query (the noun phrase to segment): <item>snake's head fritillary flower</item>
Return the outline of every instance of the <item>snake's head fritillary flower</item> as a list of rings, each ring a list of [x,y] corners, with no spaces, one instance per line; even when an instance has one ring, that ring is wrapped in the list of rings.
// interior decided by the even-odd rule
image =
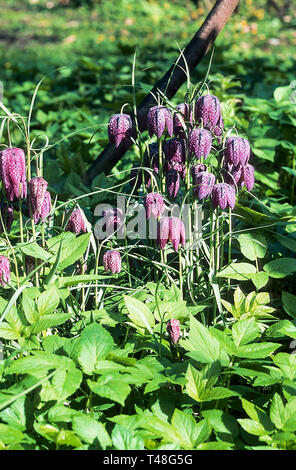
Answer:
[[[119,234],[118,235],[122,236],[124,232],[124,216],[123,211],[119,208],[111,208],[104,210],[102,214],[106,219],[106,223],[103,225],[102,229],[108,233],[106,234],[111,234],[115,232]]]
[[[188,146],[189,154],[191,155],[193,154],[198,160],[203,156],[205,160],[209,154],[211,150],[212,142],[212,136],[210,132],[206,129],[197,128],[190,131],[189,135]]]
[[[242,167],[241,165],[235,166],[231,164],[227,163],[223,166],[223,173],[224,179],[227,184],[235,186],[240,184],[242,172]]]
[[[164,143],[164,144],[163,148],[165,156],[166,162],[171,163],[169,164],[177,163],[184,164],[185,162],[186,156],[184,140],[182,139],[177,138],[173,138],[168,140]]]
[[[33,217],[34,222],[36,225],[41,218],[42,223],[44,223],[51,211],[51,196],[49,192],[47,191],[45,191],[44,197],[42,202],[40,214],[36,211],[34,212]]]
[[[185,130],[188,126],[188,123],[192,125],[193,121],[193,116],[192,109],[190,112],[190,105],[187,103],[181,103],[176,106],[176,111],[174,115],[173,122],[174,130],[174,134],[179,137],[184,138],[186,137],[186,133]]]
[[[194,191],[194,195],[200,200],[204,199],[210,196],[212,192],[214,184],[215,184],[215,177],[212,173],[204,171],[201,171],[196,174],[193,178],[193,182],[195,186]]]
[[[159,139],[166,129],[171,138],[173,134],[173,119],[172,112],[167,108],[163,106],[155,106],[150,108],[148,113],[147,122],[147,126],[150,137],[156,135]]]
[[[12,201],[16,198],[25,198],[27,195],[26,168],[25,165],[25,154],[22,149],[13,147],[14,148],[7,148],[0,152],[0,174],[6,193],[8,201]],[[20,186],[21,188],[21,194],[20,191]]]
[[[234,187],[226,183],[219,183],[214,185],[212,192],[212,201],[213,207],[215,210],[218,206],[223,210],[227,208],[228,207],[232,209],[234,208],[235,204],[235,191]]]
[[[119,252],[115,250],[108,250],[103,256],[103,264],[106,272],[111,271],[112,274],[119,273],[120,273],[121,269],[121,256]]]
[[[11,229],[14,217],[13,207],[9,204],[5,203],[0,203],[1,212],[2,220],[1,222],[1,219],[0,222],[0,233],[3,233],[5,228],[6,232],[9,233]],[[2,222],[3,220],[3,225],[5,226],[3,228]]]
[[[241,165],[243,166],[247,164],[250,156],[250,145],[248,140],[244,138],[240,137],[230,137],[226,139],[224,153],[226,162],[235,166]]]
[[[191,174],[194,182],[195,180],[195,179],[199,172],[206,171],[207,169],[206,165],[201,164],[191,165]]]
[[[170,169],[166,172],[166,184],[168,195],[174,199],[177,195],[179,190],[180,184],[180,179],[178,171],[174,168]]]
[[[169,320],[166,326],[166,328],[170,338],[170,341],[174,344],[176,344],[178,341],[180,337],[180,324],[179,320],[175,319],[170,319],[172,320]]]
[[[204,127],[214,132],[216,136],[220,129],[222,134],[223,127],[223,123],[221,111],[221,105],[219,99],[213,95],[208,94],[202,96],[197,100],[195,108],[195,118],[197,122],[202,122]],[[214,131],[217,126],[216,132]]]
[[[109,120],[108,127],[108,134],[110,143],[116,145],[114,146],[118,148],[121,143],[126,149],[131,145],[132,127],[132,121],[131,117],[127,114],[122,113],[120,114],[116,114],[112,116]]]
[[[78,208],[73,211],[66,225],[65,229],[66,231],[70,231],[76,234],[77,235],[81,232],[86,232],[86,227],[84,219],[82,213],[82,209]]]
[[[161,217],[158,227],[157,239],[157,243],[161,249],[164,249],[165,245],[170,241],[172,244],[175,251],[178,251],[180,245],[185,246],[185,228],[184,224],[182,220],[175,217]]]
[[[254,185],[254,167],[250,164],[246,164],[246,165],[242,167],[241,181],[240,181],[242,186],[245,186],[248,191],[250,191],[253,189]]]
[[[164,200],[162,195],[158,193],[150,193],[145,196],[144,203],[146,211],[146,216],[148,220],[151,216],[156,219],[157,218],[163,215],[163,214],[165,210],[165,205]]]
[[[48,184],[46,180],[39,176],[38,176],[31,179],[28,184],[29,192],[29,200],[33,213],[40,215],[43,202]]]
[[[4,288],[5,287],[7,283],[8,285],[10,282],[10,263],[8,258],[4,256],[0,256],[0,282]]]

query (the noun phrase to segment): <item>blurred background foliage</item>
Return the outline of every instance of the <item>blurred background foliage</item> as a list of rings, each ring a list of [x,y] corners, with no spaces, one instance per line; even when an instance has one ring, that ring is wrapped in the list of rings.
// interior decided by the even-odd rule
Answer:
[[[38,81],[44,78],[35,101],[31,131],[33,136],[39,136],[38,142],[44,144],[43,134],[47,136],[51,144],[58,143],[45,152],[45,173],[52,190],[64,196],[75,196],[88,189],[82,184],[81,177],[91,162],[97,157],[107,141],[107,123],[110,115],[119,111],[123,104],[131,101],[131,78],[133,55],[137,50],[137,97],[139,102],[176,58],[179,48],[184,47],[202,23],[214,2],[210,0],[85,0],[0,0],[1,16],[0,49],[0,77],[4,90],[4,105],[11,111],[27,117],[32,96]],[[280,214],[294,214],[296,161],[296,99],[293,94],[296,89],[295,49],[296,41],[296,16],[292,1],[260,0],[246,0],[240,4],[216,42],[210,77],[210,91],[223,100],[225,122],[227,126],[235,125],[250,139],[254,155],[253,162],[256,168],[257,193],[267,205]],[[209,55],[199,65],[192,78],[193,83],[202,80],[208,66]],[[131,165],[136,155],[131,150],[113,171],[114,175]],[[183,101],[184,88],[175,98],[176,103]],[[14,133],[14,144],[18,143],[18,135]],[[4,134],[1,144],[7,139]]]

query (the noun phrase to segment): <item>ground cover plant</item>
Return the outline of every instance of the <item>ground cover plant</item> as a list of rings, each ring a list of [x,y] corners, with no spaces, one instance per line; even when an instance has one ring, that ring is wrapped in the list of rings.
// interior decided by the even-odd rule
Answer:
[[[295,449],[296,443],[296,342],[295,250],[295,104],[293,98],[293,84],[279,81],[270,94],[255,96],[260,84],[232,76],[225,65],[215,74],[215,53],[199,81],[188,75],[186,84],[173,101],[159,93],[148,113],[148,131],[139,133],[136,106],[145,89],[140,55],[128,50],[130,66],[126,70],[128,86],[119,92],[109,109],[104,108],[98,120],[77,104],[77,114],[88,118],[81,131],[71,127],[70,114],[57,121],[46,85],[53,75],[46,77],[21,98],[2,103],[0,165],[1,180],[0,331],[1,349],[0,374],[0,449],[58,449],[179,450]],[[86,165],[108,141],[117,146],[131,146],[123,162],[109,175],[99,174],[88,188],[80,178]],[[88,87],[92,97],[96,89]],[[73,88],[65,96],[73,96]]]

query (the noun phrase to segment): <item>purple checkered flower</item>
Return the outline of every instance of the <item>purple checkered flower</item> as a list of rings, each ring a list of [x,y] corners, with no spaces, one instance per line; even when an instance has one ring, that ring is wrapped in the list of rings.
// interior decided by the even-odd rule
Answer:
[[[230,137],[226,139],[224,153],[226,162],[235,166],[235,167],[239,165],[244,165],[243,166],[247,164],[250,156],[250,145],[248,140],[244,138],[238,137]]]
[[[210,196],[212,192],[214,184],[215,184],[215,176],[211,173],[206,171],[202,171],[193,176],[193,182],[195,186],[194,191],[194,195],[200,200],[204,199]]]
[[[40,213],[39,213],[36,211],[34,212],[33,217],[34,222],[36,225],[41,218],[42,223],[44,223],[46,218],[47,218],[51,211],[51,196],[49,192],[47,191],[45,191],[45,193],[41,207]]]
[[[103,256],[103,264],[106,272],[111,271],[112,274],[119,273],[120,273],[121,269],[121,256],[119,252],[115,250],[108,250]]]
[[[78,208],[73,211],[66,225],[65,229],[66,231],[70,231],[78,235],[81,231],[85,233],[86,231],[86,227],[84,219],[82,213],[83,213],[82,209]]]
[[[30,205],[34,214],[36,214],[40,215],[43,202],[48,184],[46,180],[39,176],[38,176],[31,179],[28,184],[29,192],[29,199]]]
[[[174,138],[167,140],[164,144],[163,148],[165,156],[167,162],[171,164],[175,163],[179,163],[181,164],[185,163],[186,156],[184,140],[177,138]]]
[[[1,255],[0,258],[0,282],[4,288],[5,287],[7,283],[8,285],[10,282],[10,263],[8,258],[4,256]]]
[[[224,179],[227,184],[235,186],[240,184],[242,172],[242,167],[241,165],[235,166],[231,164],[227,163],[226,163],[223,168],[223,173]]]
[[[7,233],[9,233],[11,229],[14,217],[13,208],[11,205],[4,203],[0,203],[1,212],[2,220],[0,220],[0,231],[1,235],[4,231],[4,228],[5,227]],[[1,222],[3,221],[4,227]]]
[[[180,183],[180,179],[178,171],[174,168],[172,168],[166,171],[166,184],[168,195],[173,198],[177,196],[179,189]]]
[[[175,251],[178,251],[180,245],[184,245],[182,246],[185,247],[185,228],[184,224],[182,220],[175,217],[161,217],[158,227],[157,242],[161,249],[164,249],[165,245],[170,241],[172,244]]]
[[[171,138],[173,134],[173,119],[172,112],[167,108],[163,106],[155,106],[150,108],[148,113],[147,122],[147,126],[150,137],[156,135],[159,139],[166,129]]]
[[[124,231],[124,216],[123,211],[119,208],[111,208],[104,210],[102,213],[103,217],[107,219],[105,224],[103,225],[102,229],[111,235],[112,233],[116,232],[121,236],[123,235]]]
[[[211,150],[212,142],[212,135],[208,130],[204,129],[197,128],[190,131],[189,136],[188,147],[190,155],[195,155],[195,157],[199,159],[203,156],[205,160],[209,154]]]
[[[202,96],[197,100],[195,108],[195,118],[197,122],[201,121],[204,127],[212,131],[216,135],[218,136],[222,134],[223,126],[223,121],[221,111],[221,105],[219,99],[213,95],[208,94]]]
[[[181,138],[185,138],[186,134],[185,130],[188,126],[188,124],[192,125],[193,121],[193,114],[191,110],[190,112],[190,105],[187,103],[181,103],[176,106],[176,112],[175,112],[173,120],[174,132],[175,135]]]
[[[235,204],[235,191],[234,187],[226,183],[219,183],[214,185],[212,192],[212,201],[213,207],[215,210],[218,206],[223,210],[227,208],[228,207],[232,209],[234,208]]]
[[[132,127],[132,121],[131,117],[127,114],[120,113],[122,114],[116,114],[112,116],[109,120],[108,127],[108,134],[110,143],[113,144],[118,148],[121,143],[126,149],[131,145]]]
[[[144,203],[146,211],[146,216],[148,220],[151,216],[156,219],[157,218],[163,215],[163,214],[165,210],[165,205],[164,200],[162,195],[158,193],[150,193],[145,196]]]
[[[8,201],[12,201],[16,198],[25,198],[27,195],[26,170],[25,163],[25,154],[23,150],[19,148],[7,148],[0,152],[0,174],[6,193]],[[20,191],[20,184],[21,186],[21,194]]]
[[[174,344],[176,344],[178,341],[180,337],[180,324],[179,320],[176,319],[172,319],[168,321],[166,328],[170,338],[170,341]]]
[[[253,189],[254,185],[254,167],[250,164],[246,164],[246,165],[242,167],[242,171],[240,183],[241,183],[241,187],[245,186],[248,191],[250,191]]]

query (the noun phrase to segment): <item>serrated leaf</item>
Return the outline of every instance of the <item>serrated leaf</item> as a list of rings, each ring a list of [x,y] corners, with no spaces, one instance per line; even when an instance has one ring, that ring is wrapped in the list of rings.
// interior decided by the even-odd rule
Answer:
[[[252,277],[256,272],[256,268],[252,264],[246,263],[239,263],[233,262],[228,266],[226,267],[216,274],[216,277],[221,277],[230,279],[241,280],[248,280],[252,278]]]
[[[82,333],[77,346],[77,358],[83,370],[86,374],[91,375],[96,369],[98,361],[105,359],[111,351],[113,347],[114,343],[111,335],[100,325],[96,323],[92,323],[85,328]]]
[[[250,232],[248,233],[244,233],[239,235],[238,240],[242,254],[249,260],[254,261],[258,258],[264,258],[267,250],[267,245],[265,237],[261,233]]]
[[[128,310],[128,315],[131,321],[140,328],[144,328],[148,330],[152,335],[153,333],[152,329],[155,325],[155,321],[152,313],[146,304],[133,297],[124,295],[123,297],[126,307]]]

